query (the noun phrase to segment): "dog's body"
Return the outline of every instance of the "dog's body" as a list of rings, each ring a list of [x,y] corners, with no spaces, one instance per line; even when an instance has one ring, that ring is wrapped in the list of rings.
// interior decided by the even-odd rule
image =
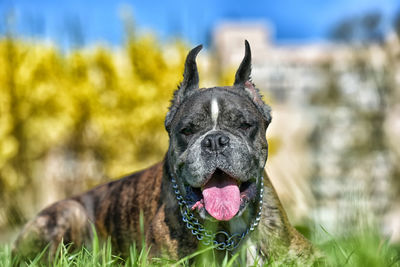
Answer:
[[[19,249],[23,248],[20,252],[25,253],[28,257],[37,255],[50,242],[49,253],[54,254],[61,240],[67,244],[71,243],[78,247],[84,244],[90,245],[92,235],[91,228],[93,222],[99,237],[104,240],[110,235],[114,250],[127,255],[130,246],[135,240],[139,246],[141,242],[140,214],[143,214],[147,244],[152,246],[154,251],[161,251],[161,247],[175,258],[182,255],[190,253],[196,249],[195,239],[186,228],[179,217],[179,208],[173,195],[168,190],[171,186],[169,181],[165,178],[163,161],[145,170],[107,184],[101,185],[81,195],[55,203],[39,213],[37,217],[26,225],[24,230],[17,240],[16,244]]]
[[[167,253],[170,257],[178,258],[196,251],[200,242],[216,244],[219,249],[234,251],[246,239],[255,243],[262,256],[273,257],[290,256],[308,258],[312,255],[312,246],[289,223],[273,187],[264,171],[268,150],[265,132],[271,120],[269,107],[262,101],[258,91],[250,81],[250,47],[246,41],[246,54],[236,74],[234,86],[198,89],[198,77],[195,59],[202,46],[197,47],[190,52],[186,60],[184,78],[180,87],[176,92],[166,119],[165,125],[170,137],[170,147],[163,161],[143,171],[95,188],[81,195],[58,202],[40,212],[37,217],[27,224],[15,243],[16,251],[25,256],[33,256],[50,243],[49,253],[54,253],[60,242],[71,243],[75,246],[80,246],[88,242],[92,237],[91,222],[95,226],[97,234],[104,239],[110,236],[115,250],[123,254],[127,253],[132,242],[141,243],[140,214],[143,214],[145,239],[153,254]],[[213,231],[206,230],[204,225],[209,226]]]

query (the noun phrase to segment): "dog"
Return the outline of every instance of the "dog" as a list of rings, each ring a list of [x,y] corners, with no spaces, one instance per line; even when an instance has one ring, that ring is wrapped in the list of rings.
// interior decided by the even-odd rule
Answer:
[[[182,83],[175,92],[164,124],[170,138],[169,147],[164,160],[144,170],[97,187],[87,192],[56,203],[42,210],[34,219],[27,223],[14,243],[14,251],[24,257],[34,257],[48,245],[48,254],[53,256],[61,242],[67,243],[76,248],[89,243],[93,236],[92,225],[101,239],[111,238],[113,249],[122,255],[126,255],[133,241],[139,246],[141,242],[140,214],[143,215],[145,240],[153,256],[165,253],[171,258],[180,258],[194,252],[201,245],[213,245],[216,251],[235,252],[245,242],[254,244],[259,255],[264,258],[292,257],[296,261],[310,260],[314,252],[313,246],[291,226],[277,195],[264,169],[268,154],[268,145],[265,133],[271,121],[271,108],[263,102],[260,92],[251,81],[251,52],[249,43],[245,40],[245,55],[236,73],[233,86],[205,88],[199,89],[199,77],[196,62],[197,55],[202,48],[201,44],[190,51],[186,59]]]

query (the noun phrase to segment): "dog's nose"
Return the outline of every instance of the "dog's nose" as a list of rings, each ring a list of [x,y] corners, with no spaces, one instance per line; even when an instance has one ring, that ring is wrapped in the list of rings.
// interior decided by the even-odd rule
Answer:
[[[213,133],[209,134],[202,140],[201,144],[202,148],[208,151],[213,152],[218,152],[222,150],[229,145],[230,140],[228,136],[224,135],[223,133],[217,132],[218,133]]]

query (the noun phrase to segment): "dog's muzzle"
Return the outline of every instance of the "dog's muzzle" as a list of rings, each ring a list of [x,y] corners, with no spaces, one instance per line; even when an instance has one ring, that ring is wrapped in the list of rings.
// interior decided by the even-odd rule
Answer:
[[[254,219],[249,225],[244,232],[240,233],[236,233],[230,234],[224,231],[213,232],[204,228],[204,227],[195,216],[192,212],[192,208],[189,208],[187,202],[184,198],[180,192],[179,187],[175,179],[171,177],[172,187],[174,191],[176,198],[178,202],[182,219],[186,226],[197,239],[207,246],[212,244],[218,250],[224,250],[231,251],[236,249],[244,238],[257,227],[261,218],[263,199],[263,185],[263,176],[260,177],[260,185],[259,200],[257,214]]]

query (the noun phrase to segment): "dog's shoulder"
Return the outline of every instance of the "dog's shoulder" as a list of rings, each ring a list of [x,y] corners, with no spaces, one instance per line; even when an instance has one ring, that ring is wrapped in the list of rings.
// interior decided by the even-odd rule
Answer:
[[[110,220],[119,220],[122,224],[129,220],[135,222],[135,224],[139,222],[139,214],[142,212],[145,218],[152,217],[158,208],[161,192],[164,162],[160,162],[148,168],[138,172],[133,173],[121,178],[98,186],[80,195],[71,198],[81,203],[87,211],[89,216],[92,220],[97,222],[97,226],[101,225],[105,233],[109,234]],[[110,224],[119,224],[116,222]]]
[[[121,195],[125,194],[138,193],[146,195],[150,192],[145,192],[145,190],[154,191],[149,189],[157,189],[154,187],[160,186],[162,181],[164,161],[161,161],[147,168],[124,176],[120,178],[97,186],[81,195],[74,197],[78,199],[86,195],[96,196],[97,195],[102,195],[107,194],[108,198],[109,197],[115,194]]]

